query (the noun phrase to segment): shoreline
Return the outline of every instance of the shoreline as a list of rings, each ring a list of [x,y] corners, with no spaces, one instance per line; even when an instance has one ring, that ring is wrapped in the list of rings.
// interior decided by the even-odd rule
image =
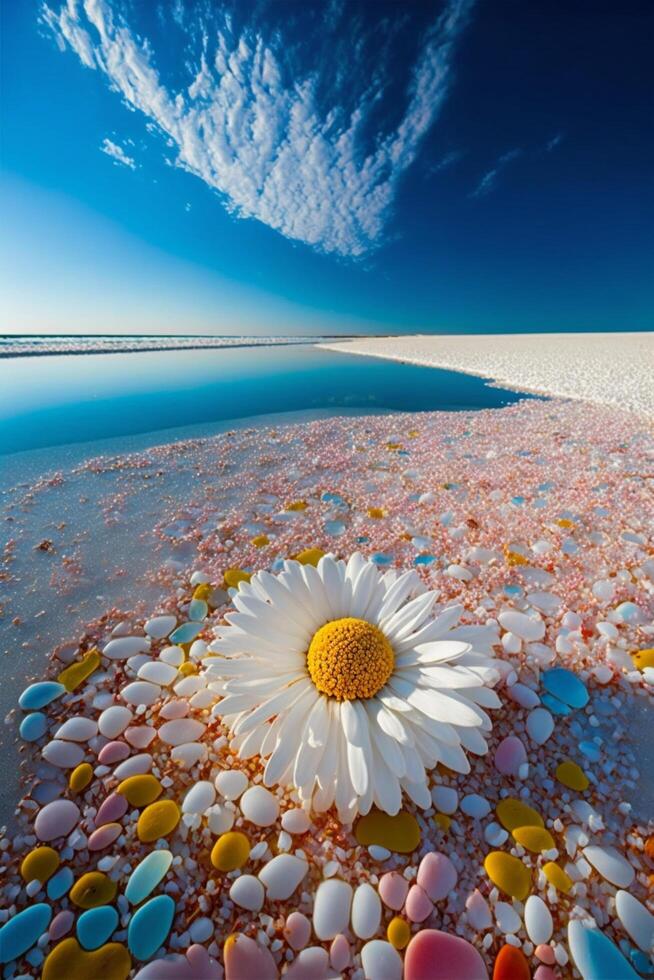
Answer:
[[[117,346],[107,346],[99,343],[95,346],[87,346],[81,347],[71,342],[69,346],[63,345],[55,349],[49,348],[42,349],[18,342],[15,346],[22,349],[12,350],[0,345],[0,359],[8,359],[26,357],[95,355],[100,354],[116,354],[190,350],[237,349],[259,347],[276,347],[314,345],[316,339],[309,336],[302,336],[297,338],[277,337],[273,336],[259,339],[246,337],[235,338],[238,342],[229,342],[229,338],[206,338],[212,342],[200,343],[201,338],[192,338],[193,342],[183,343],[174,343],[170,340],[159,344],[149,343],[142,345],[131,343],[125,345],[112,341]]]

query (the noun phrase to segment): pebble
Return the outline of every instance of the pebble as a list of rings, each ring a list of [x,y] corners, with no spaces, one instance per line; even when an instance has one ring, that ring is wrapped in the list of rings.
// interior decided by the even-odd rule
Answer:
[[[150,774],[137,774],[121,781],[116,790],[118,794],[123,795],[131,806],[141,808],[153,803],[163,791],[160,781]]]
[[[419,866],[417,876],[417,883],[426,893],[433,902],[445,899],[456,887],[458,876],[456,869],[450,859],[442,853],[430,852],[424,856]]]
[[[83,742],[88,741],[98,733],[98,725],[94,720],[80,716],[75,716],[70,718],[62,725],[58,729],[55,734],[55,739],[60,739],[77,742]]]
[[[68,893],[74,882],[74,876],[72,870],[68,867],[61,867],[48,882],[46,891],[49,899],[56,901]]]
[[[126,814],[128,807],[128,802],[125,796],[117,793],[111,793],[103,802],[99,808],[95,818],[95,823],[98,827],[104,824],[114,822],[119,820]]]
[[[26,883],[37,879],[42,884],[48,881],[58,868],[60,864],[60,858],[58,852],[49,846],[40,846],[29,852],[22,861],[20,868],[20,873]]]
[[[164,942],[171,928],[175,912],[175,903],[169,895],[159,895],[149,900],[135,911],[129,923],[127,939],[128,947],[137,960],[149,960]]]
[[[383,940],[373,940],[365,944],[361,951],[361,961],[365,980],[402,980],[403,965],[402,959],[397,951],[390,943]]]
[[[619,918],[625,930],[635,944],[645,953],[651,953],[654,946],[654,916],[646,907],[627,891],[619,890],[615,897],[616,910]]]
[[[458,794],[455,789],[441,785],[436,785],[432,790],[432,798],[434,805],[438,811],[447,815],[451,815],[456,811],[458,804]]]
[[[231,886],[229,892],[230,899],[238,906],[252,912],[259,912],[263,907],[265,895],[264,886],[258,878],[252,875],[247,874],[243,874],[236,879]]]
[[[597,928],[594,923],[583,922],[577,918],[568,922],[568,943],[571,957],[583,980],[638,980],[638,976],[612,941]]]
[[[520,767],[527,762],[527,754],[524,746],[520,739],[516,736],[508,736],[501,741],[495,753],[494,762],[497,769],[501,774],[509,776],[518,776]]]
[[[535,707],[529,714],[526,721],[526,727],[529,737],[538,745],[542,745],[546,743],[552,734],[554,729],[554,720],[550,711],[542,707]]]
[[[462,798],[460,805],[461,810],[467,815],[475,819],[482,819],[488,815],[490,811],[490,804],[486,798],[478,794],[468,794]]]
[[[202,814],[213,805],[216,797],[216,791],[213,783],[202,779],[193,785],[186,795],[182,803],[182,813]]]
[[[155,802],[149,805],[142,811],[137,823],[137,832],[139,839],[143,842],[151,842],[169,835],[176,828],[181,816],[178,806],[174,801],[167,799]]]
[[[295,835],[300,835],[305,833],[309,830],[311,823],[309,816],[303,809],[298,808],[288,810],[283,813],[281,820],[282,828],[289,833]]]
[[[521,949],[507,943],[499,951],[494,963],[493,980],[530,980],[530,971],[528,963]]]
[[[396,915],[389,923],[387,929],[387,936],[388,940],[394,948],[400,950],[406,947],[411,937],[411,930],[409,924],[402,918]]]
[[[74,925],[75,919],[74,913],[69,909],[65,909],[58,913],[51,921],[48,931],[48,935],[51,941],[55,942],[60,939],[70,931]]]
[[[114,906],[103,906],[91,909],[82,913],[77,922],[77,935],[80,945],[87,950],[94,950],[106,943],[118,927],[118,914]]]
[[[122,761],[130,755],[130,748],[127,743],[119,741],[112,741],[105,744],[98,755],[98,762],[103,765],[113,765],[118,762]]]
[[[293,950],[298,950],[302,949],[308,945],[311,935],[311,922],[306,916],[299,912],[295,911],[288,916],[284,927],[284,937]]]
[[[13,915],[0,929],[0,963],[4,964],[16,959],[21,956],[31,948],[48,928],[52,917],[52,910],[49,904],[43,903],[36,903],[25,908]]]
[[[52,740],[46,744],[42,751],[43,758],[52,765],[64,769],[71,769],[79,765],[83,758],[85,753],[84,748],[74,742],[69,742],[61,740]]]
[[[316,936],[323,941],[332,939],[347,929],[350,919],[350,912],[353,895],[353,888],[348,883],[337,878],[331,878],[320,883],[315,894],[313,917],[313,926]]]
[[[135,681],[123,688],[121,692],[121,697],[130,704],[149,706],[155,703],[161,697],[161,688],[157,685],[151,683],[147,681]]]
[[[468,920],[474,929],[478,931],[484,931],[490,928],[492,921],[492,917],[488,903],[478,889],[475,889],[468,897],[465,904]]]
[[[510,832],[519,827],[530,826],[544,827],[543,819],[534,809],[520,800],[513,798],[504,798],[497,804],[496,811],[499,820],[503,827]]]
[[[521,926],[521,919],[512,906],[505,902],[499,901],[495,903],[494,911],[497,925],[500,931],[505,935],[512,934],[518,932]]]
[[[206,727],[205,725],[193,719],[187,718],[177,719],[167,722],[159,729],[158,733],[161,740],[165,743],[172,746],[179,746],[186,743],[194,742],[203,735]]]
[[[30,742],[36,741],[42,737],[47,730],[48,724],[46,715],[41,712],[34,712],[27,715],[22,719],[19,730],[19,734],[23,740]]]
[[[224,770],[217,775],[215,779],[215,787],[220,794],[227,800],[237,800],[244,792],[247,788],[249,780],[246,774],[239,770]]]
[[[259,878],[266,888],[268,898],[273,901],[285,900],[290,897],[305,877],[308,871],[308,861],[289,854],[278,854],[265,864],[259,873]]]
[[[354,832],[358,843],[364,846],[377,845],[384,847],[394,853],[410,853],[420,844],[420,828],[414,816],[406,811],[401,811],[394,817],[375,809],[366,815],[359,818],[354,827]]]
[[[28,686],[22,693],[19,698],[19,705],[22,710],[37,710],[46,706],[56,699],[60,697],[67,691],[63,684],[51,681],[43,681]]]
[[[429,917],[433,910],[433,904],[426,892],[418,885],[414,884],[409,889],[405,906],[405,911],[408,918],[413,922],[418,923],[422,922]]]
[[[230,872],[242,867],[247,861],[250,854],[250,843],[248,837],[240,831],[230,831],[220,836],[215,843],[211,852],[211,863],[217,869],[224,872]]]
[[[567,759],[556,767],[556,776],[559,781],[568,788],[578,792],[583,792],[588,788],[589,784],[588,778],[581,768],[575,763]]]
[[[69,800],[55,800],[41,809],[37,815],[34,824],[34,831],[39,840],[48,841],[67,836],[80,820],[80,811],[77,805]]]
[[[75,690],[100,666],[101,661],[100,656],[97,650],[93,649],[84,654],[81,660],[71,664],[67,667],[59,674],[57,679],[60,684],[61,682],[69,693]]]
[[[518,827],[512,831],[512,835],[516,841],[523,847],[533,853],[541,853],[555,848],[555,842],[551,834],[545,828],[527,825],[526,826]]]
[[[566,872],[557,864],[551,861],[543,865],[542,870],[549,883],[556,889],[564,894],[569,894],[573,886],[572,880]]]
[[[613,847],[594,845],[590,845],[582,849],[583,855],[601,876],[614,885],[622,889],[628,888],[636,875],[633,867],[622,854]]]
[[[576,709],[584,708],[588,702],[589,696],[585,684],[571,671],[565,668],[556,667],[543,672],[541,679],[544,687],[547,692],[570,707]]]
[[[127,659],[139,653],[148,653],[150,650],[150,645],[145,637],[125,636],[110,640],[108,644],[103,648],[102,653],[105,658],[112,660],[122,660]]]
[[[130,875],[124,893],[127,900],[133,905],[138,905],[148,896],[165,876],[173,862],[173,854],[167,849],[158,849],[151,852],[139,862]]]
[[[349,942],[343,934],[339,934],[333,940],[330,947],[330,963],[333,969],[340,973],[344,971],[350,964],[351,960],[351,954]]]
[[[118,885],[104,873],[96,871],[92,871],[84,874],[76,881],[70,892],[70,900],[81,909],[89,909],[108,904],[114,900]]]
[[[92,832],[87,841],[87,849],[91,852],[103,850],[116,841],[123,831],[123,827],[118,823],[107,823]]]
[[[378,932],[381,920],[382,908],[378,893],[367,881],[357,886],[352,900],[351,917],[352,929],[357,936],[362,939],[370,939]]]
[[[177,668],[159,660],[145,663],[139,668],[137,676],[142,680],[148,681],[166,687],[173,683],[178,676],[178,672]]]
[[[119,943],[108,943],[93,951],[84,951],[76,939],[71,937],[62,941],[50,951],[43,965],[41,980],[84,980],[88,978],[107,980],[126,980],[131,971],[131,959],[125,947]]]
[[[481,980],[488,980],[488,974],[483,960],[475,947],[461,937],[440,930],[424,929],[413,936],[407,948],[404,963],[404,980]]]
[[[484,867],[491,881],[499,888],[513,898],[523,902],[529,892],[531,882],[529,871],[519,859],[505,852],[493,851],[487,855],[484,861]]]
[[[257,826],[270,826],[275,822],[279,814],[279,801],[270,791],[261,786],[252,786],[244,792],[240,800],[240,808],[244,818]]]
[[[172,615],[161,615],[149,619],[145,624],[145,632],[154,639],[162,639],[168,636],[176,626],[176,617]]]
[[[189,643],[195,640],[204,627],[204,624],[200,622],[186,622],[177,627],[169,636],[170,643],[176,645]]]
[[[531,895],[526,899],[524,914],[525,926],[528,936],[535,946],[548,943],[553,933],[553,922],[551,914],[545,902],[538,895]]]
[[[520,612],[513,610],[507,610],[499,614],[498,618],[500,623],[505,630],[514,634],[524,640],[529,642],[541,640],[545,634],[545,626],[540,618],[532,617]]]
[[[100,734],[109,739],[114,739],[120,735],[128,726],[132,720],[133,716],[133,712],[127,707],[118,705],[112,705],[104,710],[99,717],[98,722],[98,727]]]
[[[383,902],[386,906],[395,911],[401,910],[404,905],[407,896],[409,885],[407,879],[402,875],[396,872],[388,872],[381,877],[379,884],[379,892]]]
[[[223,949],[223,954],[225,970],[225,980],[244,980],[251,977],[257,980],[277,980],[279,974],[274,960],[269,950],[259,944],[249,937],[242,934],[232,934],[226,939]]]

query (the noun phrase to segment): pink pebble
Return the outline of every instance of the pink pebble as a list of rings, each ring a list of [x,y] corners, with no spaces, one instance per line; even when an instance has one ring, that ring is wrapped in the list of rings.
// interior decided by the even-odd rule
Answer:
[[[350,946],[346,937],[342,934],[338,934],[331,943],[330,950],[330,963],[332,967],[336,972],[341,973],[350,965],[351,959]]]
[[[555,955],[551,946],[547,944],[539,944],[535,950],[535,955],[543,964],[553,965],[555,962]]]
[[[134,980],[223,980],[223,971],[221,965],[209,954],[206,948],[198,944],[194,944],[187,949],[186,956],[175,954],[158,959],[147,964],[135,975]]]
[[[284,935],[291,947],[295,950],[303,949],[308,944],[311,934],[311,924],[305,915],[296,911],[289,915],[286,921],[284,929]]]
[[[67,836],[79,821],[81,816],[78,806],[70,800],[54,800],[42,808],[37,815],[34,824],[34,831],[39,840],[47,842],[57,838]]]
[[[173,700],[168,702],[164,705],[159,713],[160,717],[166,720],[174,720],[186,717],[190,709],[188,702],[180,700]]]
[[[115,793],[111,793],[103,802],[98,810],[95,820],[96,827],[119,820],[124,816],[128,808],[128,801],[123,795]]]
[[[406,914],[411,921],[418,923],[422,922],[429,916],[433,909],[433,904],[426,892],[418,885],[412,885],[409,891],[406,902],[405,909]]]
[[[110,765],[125,760],[130,754],[130,748],[125,742],[117,741],[111,741],[104,745],[98,756],[98,762],[103,765]]]
[[[504,775],[517,776],[519,769],[527,760],[527,754],[524,745],[518,737],[514,736],[507,736],[499,745],[496,751],[494,759],[495,765],[499,772]]]
[[[58,940],[69,932],[73,925],[75,920],[75,915],[71,910],[67,909],[58,913],[51,921],[48,931],[49,938],[53,941]]]
[[[89,851],[99,851],[111,845],[120,835],[123,829],[121,825],[117,823],[106,823],[94,831],[90,836],[88,840],[87,847]]]
[[[407,895],[409,886],[407,880],[401,875],[396,872],[388,872],[383,875],[379,882],[378,890],[381,898],[387,907],[395,911],[401,910],[404,905]]]
[[[455,935],[431,929],[423,929],[411,939],[406,951],[404,970],[404,980],[477,980],[488,980],[488,973],[483,960],[479,953],[470,943]]]
[[[314,946],[301,951],[284,975],[289,980],[325,980],[329,972],[329,958],[325,948]]]
[[[548,966],[540,965],[536,970],[533,976],[533,980],[557,980],[557,974]]]
[[[156,730],[150,726],[138,726],[128,728],[123,734],[128,743],[135,748],[140,749],[146,748],[154,738],[156,734]]]
[[[448,857],[442,853],[430,852],[423,857],[418,870],[417,882],[424,890],[432,901],[438,901],[444,899],[456,886],[458,877],[456,869]]]
[[[278,972],[274,959],[267,948],[259,945],[256,941],[242,934],[232,934],[225,943],[223,950],[226,980],[243,980],[250,977],[259,980],[277,980]]]

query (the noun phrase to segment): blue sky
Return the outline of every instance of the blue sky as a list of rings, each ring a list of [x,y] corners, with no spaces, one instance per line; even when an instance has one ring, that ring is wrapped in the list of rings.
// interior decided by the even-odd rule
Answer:
[[[4,6],[2,30],[2,226],[0,241],[1,331],[10,332],[312,333],[430,331],[452,332],[653,329],[654,216],[651,36],[654,14],[650,3],[459,0],[405,3],[359,0],[220,2],[109,0],[25,0]]]

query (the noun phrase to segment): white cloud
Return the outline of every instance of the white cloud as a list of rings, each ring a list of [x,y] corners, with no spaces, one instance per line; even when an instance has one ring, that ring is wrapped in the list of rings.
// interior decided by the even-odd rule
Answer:
[[[522,154],[520,147],[509,151],[499,157],[492,168],[484,174],[475,189],[471,192],[470,197],[477,198],[485,196],[495,187],[499,175],[506,167],[512,161]]]
[[[558,133],[546,143],[546,148],[547,152],[552,152],[556,147],[560,145],[563,139],[563,133]]]
[[[227,28],[212,35],[211,50],[206,32],[196,75],[189,86],[173,93],[161,81],[149,43],[141,41],[114,11],[109,0],[69,0],[57,11],[45,4],[41,20],[51,28],[61,48],[70,47],[87,67],[101,71],[130,108],[141,111],[177,151],[176,165],[196,175],[221,194],[226,207],[240,218],[254,218],[284,235],[326,252],[358,257],[381,243],[400,179],[411,165],[447,94],[454,45],[463,28],[473,0],[448,0],[444,12],[429,31],[413,69],[402,116],[392,131],[370,133],[371,119],[388,80],[379,71],[348,111],[338,104],[324,108],[318,96],[321,78],[317,71],[289,80],[285,76],[285,64],[272,45],[251,29],[234,39]]]
[[[108,138],[105,138],[100,148],[102,152],[113,158],[115,164],[126,166],[132,170],[136,169],[136,165],[135,160],[126,153],[122,147]]]

